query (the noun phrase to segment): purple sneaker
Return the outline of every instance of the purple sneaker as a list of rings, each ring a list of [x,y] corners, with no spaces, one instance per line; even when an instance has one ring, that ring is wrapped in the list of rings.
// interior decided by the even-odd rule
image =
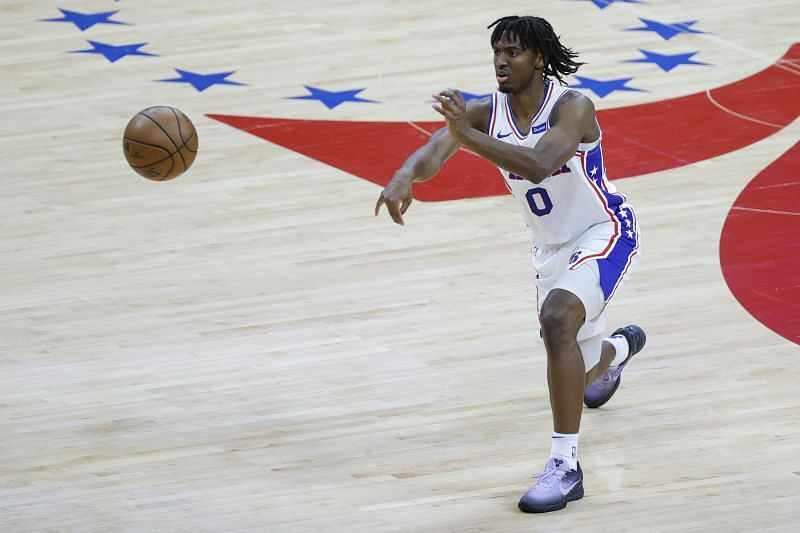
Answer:
[[[541,513],[564,509],[569,501],[581,499],[584,495],[582,471],[578,462],[577,470],[569,469],[568,463],[561,459],[552,457],[548,460],[543,472],[533,475],[538,478],[538,482],[520,499],[518,506],[521,511],[532,513]]]
[[[639,326],[633,325],[629,325],[618,329],[614,332],[612,336],[621,335],[626,338],[629,345],[629,353],[627,357],[623,362],[616,366],[610,366],[606,372],[591,383],[586,389],[584,393],[584,404],[590,408],[596,408],[601,406],[608,402],[614,394],[619,386],[621,381],[621,372],[632,357],[642,349],[646,341],[646,337],[645,333]]]

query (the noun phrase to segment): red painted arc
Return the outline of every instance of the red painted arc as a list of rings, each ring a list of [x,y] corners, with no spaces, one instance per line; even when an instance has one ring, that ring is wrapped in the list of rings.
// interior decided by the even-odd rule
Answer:
[[[682,166],[737,150],[780,130],[800,115],[800,43],[796,43],[775,64],[743,80],[702,93],[633,106],[598,111],[598,119],[604,132],[604,151],[606,167],[611,179],[618,179]],[[442,122],[367,122],[281,119],[208,114],[212,118],[377,184],[384,185],[409,154],[427,140],[429,133],[443,126]],[[415,197],[424,201],[438,201],[506,194],[507,190],[495,167],[481,158],[463,149],[457,152],[432,181],[415,185]]]
[[[794,343],[800,344],[800,242],[800,143],[797,143],[751,181],[738,197],[730,211],[724,225],[720,243],[720,259],[723,275],[731,291],[740,303],[749,313],[766,326]]]

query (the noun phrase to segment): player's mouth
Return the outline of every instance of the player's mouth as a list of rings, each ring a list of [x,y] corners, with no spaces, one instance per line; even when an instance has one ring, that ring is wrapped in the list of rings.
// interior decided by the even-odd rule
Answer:
[[[497,72],[496,74],[496,78],[498,83],[501,84],[505,83],[508,79],[508,74],[504,73]]]

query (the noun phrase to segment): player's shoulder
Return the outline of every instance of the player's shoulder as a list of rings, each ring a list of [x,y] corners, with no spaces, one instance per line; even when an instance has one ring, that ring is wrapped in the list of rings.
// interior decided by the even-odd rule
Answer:
[[[562,86],[561,89],[562,94],[558,98],[555,107],[556,108],[563,106],[571,107],[586,108],[594,110],[594,103],[591,98],[590,98],[578,90],[572,89],[567,86]]]
[[[569,117],[578,119],[583,118],[593,118],[595,114],[595,109],[594,102],[587,96],[578,91],[564,87],[563,93],[558,98],[553,107],[552,116],[553,122],[557,122],[560,117]]]
[[[558,98],[554,106],[554,111],[560,109],[573,109],[579,111],[591,111],[593,114],[595,110],[594,102],[586,95],[574,89],[570,89],[569,87],[562,87],[562,93]]]

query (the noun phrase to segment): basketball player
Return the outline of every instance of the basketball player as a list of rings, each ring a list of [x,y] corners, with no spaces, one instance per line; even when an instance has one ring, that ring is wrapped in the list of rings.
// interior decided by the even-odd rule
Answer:
[[[445,117],[447,125],[433,134],[427,143],[409,157],[382,192],[375,207],[376,216],[384,204],[394,222],[403,225],[403,217],[412,202],[412,183],[431,179],[462,144],[497,166],[513,196],[518,200],[524,221],[533,232],[532,252],[538,292],[538,314],[548,362],[547,373],[554,426],[550,456],[537,482],[520,500],[519,509],[528,512],[546,512],[560,509],[583,496],[583,474],[577,459],[582,402],[589,407],[599,407],[610,399],[619,385],[622,369],[646,342],[642,328],[632,325],[617,329],[611,337],[603,338],[605,307],[635,265],[639,248],[639,230],[634,210],[606,177],[601,144],[602,135],[590,99],[563,86],[563,76],[575,73],[581,64],[575,61],[577,54],[562,45],[549,23],[542,18],[509,16],[493,21],[491,38],[498,91],[488,98],[467,104],[458,90],[446,90],[435,95],[434,109]]]

